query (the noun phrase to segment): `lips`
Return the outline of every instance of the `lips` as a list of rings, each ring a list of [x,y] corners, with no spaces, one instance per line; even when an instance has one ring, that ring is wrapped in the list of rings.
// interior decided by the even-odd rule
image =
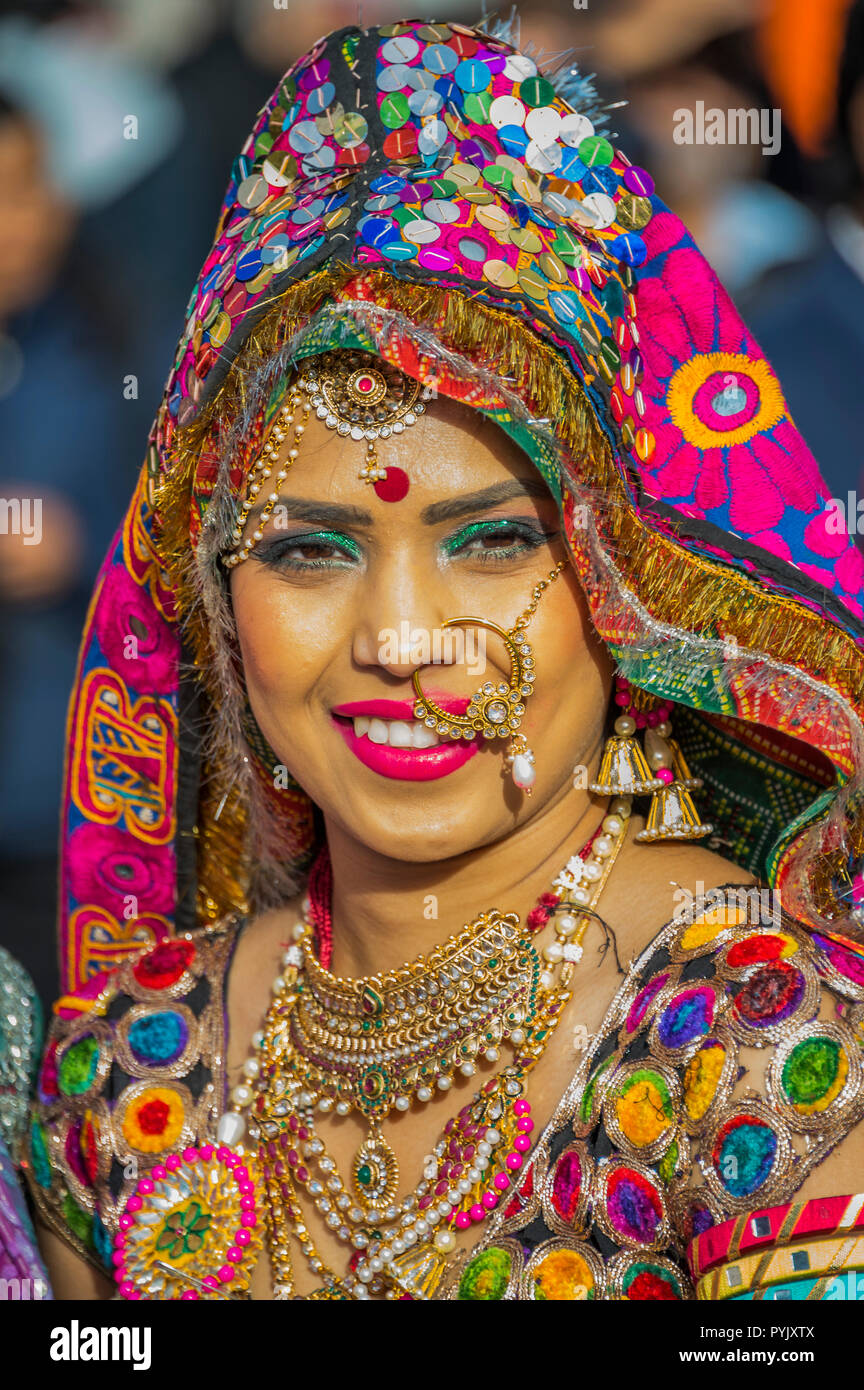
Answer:
[[[476,754],[484,740],[479,734],[470,740],[441,741],[427,747],[414,746],[414,738],[426,735],[426,726],[416,719],[413,702],[378,699],[346,703],[332,708],[331,719],[348,747],[362,764],[380,775],[398,780],[436,780],[460,768]],[[471,700],[429,690],[429,695],[446,713],[463,714]],[[392,736],[399,744],[408,746],[395,746],[389,741]]]

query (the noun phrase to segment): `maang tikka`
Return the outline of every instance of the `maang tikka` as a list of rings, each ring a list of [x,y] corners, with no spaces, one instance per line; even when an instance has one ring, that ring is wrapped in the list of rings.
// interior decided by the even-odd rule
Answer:
[[[481,733],[486,739],[499,738],[510,740],[505,756],[515,785],[530,795],[536,778],[535,755],[519,731],[525,711],[525,703],[532,693],[536,676],[532,649],[525,637],[525,630],[545,589],[556,579],[567,562],[562,560],[533,589],[530,603],[509,630],[490,620],[478,617],[454,617],[442,622],[442,628],[476,626],[495,633],[502,639],[511,663],[509,682],[486,682],[473,694],[463,716],[443,710],[422,691],[419,671],[412,672],[412,680],[417,698],[414,708],[415,716],[439,734],[452,739],[472,739]]]
[[[664,839],[695,840],[712,833],[713,825],[701,823],[689,791],[702,786],[701,779],[693,777],[679,746],[671,737],[671,702],[656,703],[651,695],[633,687],[625,677],[617,676],[614,700],[620,711],[604,748],[597,780],[589,784],[592,791],[602,794],[626,796],[653,794],[644,829],[635,836],[638,841],[653,842]],[[638,728],[646,730],[644,752],[635,736]]]
[[[239,511],[231,537],[232,547],[223,557],[222,564],[229,569],[245,560],[263,536],[263,528],[278,500],[278,486],[286,478],[297,457],[310,411],[341,436],[366,442],[366,454],[357,476],[372,486],[381,501],[399,502],[409,491],[410,481],[404,469],[380,463],[374,441],[400,434],[425,414],[426,402],[436,394],[433,385],[423,385],[372,352],[350,349],[333,349],[305,358],[269,431],[267,440],[249,472],[246,496]],[[279,461],[279,452],[293,424],[294,438],[286,460],[279,467],[250,538],[243,540],[243,532],[249,515]],[[302,409],[302,420],[294,425],[297,409]]]

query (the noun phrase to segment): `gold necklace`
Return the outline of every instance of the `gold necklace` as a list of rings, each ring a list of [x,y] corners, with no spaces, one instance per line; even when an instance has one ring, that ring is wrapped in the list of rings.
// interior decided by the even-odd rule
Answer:
[[[339,1071],[329,1094],[310,1090],[306,1059],[292,1045],[292,1019],[302,989],[306,955],[299,941],[286,955],[283,976],[265,1028],[262,1087],[256,1128],[262,1139],[261,1159],[270,1202],[269,1245],[276,1297],[292,1297],[294,1284],[286,1224],[291,1227],[314,1271],[322,1274],[332,1297],[366,1297],[387,1285],[410,1292],[412,1297],[428,1297],[439,1281],[455,1239],[445,1230],[433,1230],[443,1216],[439,1202],[431,1225],[416,1209],[419,1201],[427,1201],[428,1178],[397,1209],[392,1202],[398,1182],[395,1156],[375,1126],[355,1159],[353,1200],[314,1128],[314,1110],[348,1112],[352,1104],[345,1094],[336,1099],[345,1074]],[[582,950],[580,942],[589,918],[556,917],[556,940],[543,951],[547,969],[539,976],[531,1028],[515,1028],[522,1056],[491,1085],[509,1086],[512,1104],[524,1091],[524,1078],[546,1049],[569,996],[569,982]],[[489,928],[510,920],[488,912],[425,958],[390,974],[357,981],[339,980],[318,968],[319,992],[328,985],[327,1001],[348,994],[352,1022],[362,1021],[354,1008],[372,993],[385,1006],[394,989],[405,988],[413,970],[427,979],[434,956],[434,968],[457,957]],[[580,906],[594,906],[625,836],[620,816],[629,814],[629,804],[619,801],[614,805],[602,848],[587,864],[574,855],[556,881],[562,895],[578,894]],[[313,1246],[297,1200],[294,1179],[305,1184],[329,1227],[364,1256],[343,1281],[327,1269]],[[459,1225],[468,1204],[474,1212],[481,1169],[467,1190],[450,1194],[449,1219]],[[392,1235],[392,1222],[398,1218],[409,1237],[421,1226],[419,1248]],[[379,1167],[378,1180],[357,1184],[358,1157],[369,1168]],[[306,1161],[316,1162],[324,1182],[311,1176]],[[508,1155],[508,1186],[513,1177],[515,1150]],[[391,1232],[369,1231],[371,1216]],[[489,1153],[502,1146],[505,1138],[490,1126],[496,1140]],[[532,946],[524,958],[538,960]],[[299,935],[304,940],[310,930],[307,922]],[[318,1057],[313,1075],[323,1071]],[[482,1104],[482,1091],[471,1104]],[[375,1193],[365,1204],[359,1199]]]

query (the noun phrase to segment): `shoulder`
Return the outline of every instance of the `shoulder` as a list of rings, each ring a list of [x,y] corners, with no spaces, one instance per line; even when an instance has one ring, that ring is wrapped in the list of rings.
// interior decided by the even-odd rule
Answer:
[[[213,1135],[223,1103],[224,1033],[224,977],[242,922],[232,917],[211,927],[168,939],[136,954],[77,993],[58,999],[47,1033],[26,1146],[26,1171],[40,1218],[103,1272],[112,1269],[112,1246],[121,1212],[137,1181],[167,1153]]]
[[[600,910],[608,922],[621,925],[625,932],[624,950],[632,957],[638,955],[669,922],[685,908],[705,894],[729,885],[744,887],[757,886],[758,881],[751,872],[698,842],[661,841],[641,844],[634,837],[644,824],[644,817],[635,812],[631,818],[632,828],[603,893]]]

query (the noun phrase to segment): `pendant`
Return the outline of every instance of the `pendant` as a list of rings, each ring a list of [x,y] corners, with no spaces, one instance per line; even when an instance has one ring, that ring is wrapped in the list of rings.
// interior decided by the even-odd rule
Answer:
[[[433,1245],[429,1244],[407,1250],[394,1257],[387,1267],[387,1276],[412,1297],[421,1301],[425,1301],[431,1298],[439,1284],[448,1264],[449,1257],[437,1251]]]
[[[393,1150],[377,1129],[373,1127],[368,1138],[360,1147],[355,1155],[352,1167],[352,1182],[357,1199],[365,1211],[389,1206],[396,1196],[399,1182],[399,1172],[397,1159]]]

